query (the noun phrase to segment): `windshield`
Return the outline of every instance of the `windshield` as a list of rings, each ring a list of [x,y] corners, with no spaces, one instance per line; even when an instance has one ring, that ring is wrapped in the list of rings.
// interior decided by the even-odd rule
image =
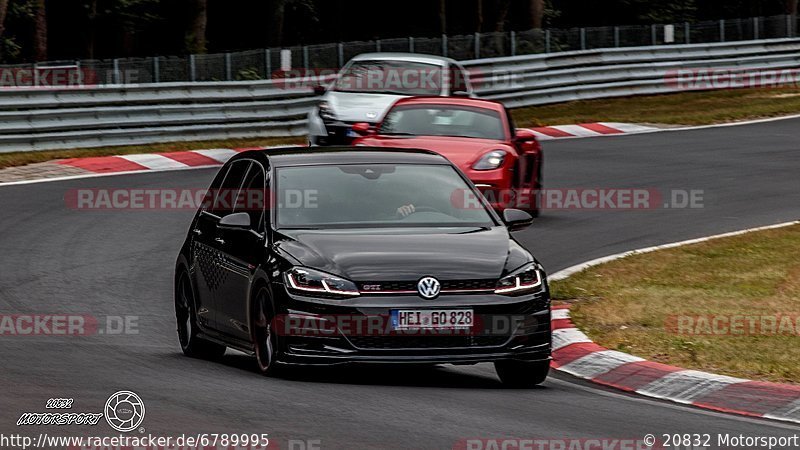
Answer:
[[[379,130],[379,134],[386,135],[396,135],[449,136],[490,139],[495,140],[504,140],[506,136],[502,120],[499,113],[490,109],[444,105],[409,105],[396,107],[388,113]]]
[[[277,228],[311,228],[316,229],[366,227],[425,227],[468,226],[489,227],[496,224],[481,201],[476,201],[476,194],[453,168],[447,165],[377,164],[373,165],[331,165],[277,168]]]
[[[437,96],[442,94],[442,67],[437,65],[402,61],[376,61],[360,61],[354,62],[343,71],[336,82],[334,90],[341,92],[387,94],[417,96],[431,95]]]

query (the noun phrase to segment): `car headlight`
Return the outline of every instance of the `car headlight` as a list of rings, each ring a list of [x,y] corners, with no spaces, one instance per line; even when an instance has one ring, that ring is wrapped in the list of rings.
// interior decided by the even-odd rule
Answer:
[[[497,284],[495,291],[496,294],[513,295],[542,290],[543,284],[543,277],[541,271],[536,263],[530,263],[517,270],[511,274],[501,279]]]
[[[353,282],[331,274],[316,270],[303,267],[295,267],[286,272],[286,284],[289,290],[295,291],[306,294],[318,294],[326,297],[333,296],[346,296],[351,297],[360,295],[357,286]]]
[[[321,101],[318,106],[318,112],[320,117],[324,120],[335,120],[336,116],[330,104],[326,101]]]
[[[491,170],[499,168],[504,162],[507,155],[507,152],[503,150],[494,150],[483,155],[478,161],[473,164],[472,168],[475,170]]]

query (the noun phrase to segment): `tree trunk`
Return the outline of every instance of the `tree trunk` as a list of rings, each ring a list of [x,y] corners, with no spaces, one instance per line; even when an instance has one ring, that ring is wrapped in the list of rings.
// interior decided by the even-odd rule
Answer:
[[[0,0],[0,37],[1,39],[4,32],[5,22],[5,20],[8,8],[8,4],[9,0]]]
[[[207,23],[207,0],[193,0],[193,13],[189,28],[187,31],[187,52],[195,54],[201,54],[206,53],[207,49],[206,35]]]
[[[36,6],[34,22],[34,56],[37,61],[45,61],[48,57],[48,51],[47,18],[45,0],[36,0]]]
[[[494,31],[498,32],[502,32],[505,28],[505,24],[510,6],[510,0],[498,0],[498,4],[497,17]]]
[[[272,9],[273,13],[270,23],[270,30],[269,34],[270,38],[270,46],[274,46],[278,47],[282,46],[285,15],[285,0],[274,0]]]
[[[531,29],[541,29],[543,25],[544,10],[545,8],[544,0],[530,0]]]
[[[484,15],[483,0],[477,0],[477,22],[476,31],[478,32],[482,32],[484,19]]]
[[[97,6],[98,0],[91,0],[89,7],[88,18],[89,26],[86,47],[86,54],[89,59],[94,59],[96,51],[96,34]]]
[[[446,4],[446,0],[439,0],[439,12],[440,26],[441,34],[443,35],[447,34],[447,23]]]
[[[786,13],[790,15],[797,15],[798,13],[798,0],[785,0],[786,4],[785,6],[786,8]]]

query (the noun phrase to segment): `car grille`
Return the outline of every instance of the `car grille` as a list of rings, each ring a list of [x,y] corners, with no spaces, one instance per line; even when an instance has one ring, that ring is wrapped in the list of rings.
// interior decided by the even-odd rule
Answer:
[[[459,348],[489,347],[500,346],[508,342],[509,336],[390,336],[350,336],[348,338],[355,347],[362,349],[418,349]]]
[[[473,290],[478,291],[491,290],[496,287],[497,280],[491,279],[477,279],[473,280],[440,280],[442,291],[466,291]],[[378,291],[383,292],[410,291],[417,292],[417,281],[370,281],[368,282],[359,282],[358,284],[362,292]]]

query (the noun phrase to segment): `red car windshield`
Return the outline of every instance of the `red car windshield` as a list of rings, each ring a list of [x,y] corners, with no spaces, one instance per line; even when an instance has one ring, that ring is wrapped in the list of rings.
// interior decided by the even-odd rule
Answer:
[[[448,136],[502,140],[506,138],[504,126],[499,113],[488,109],[463,106],[439,105],[408,105],[394,108],[387,115],[379,130],[379,134],[386,135],[435,136]]]

